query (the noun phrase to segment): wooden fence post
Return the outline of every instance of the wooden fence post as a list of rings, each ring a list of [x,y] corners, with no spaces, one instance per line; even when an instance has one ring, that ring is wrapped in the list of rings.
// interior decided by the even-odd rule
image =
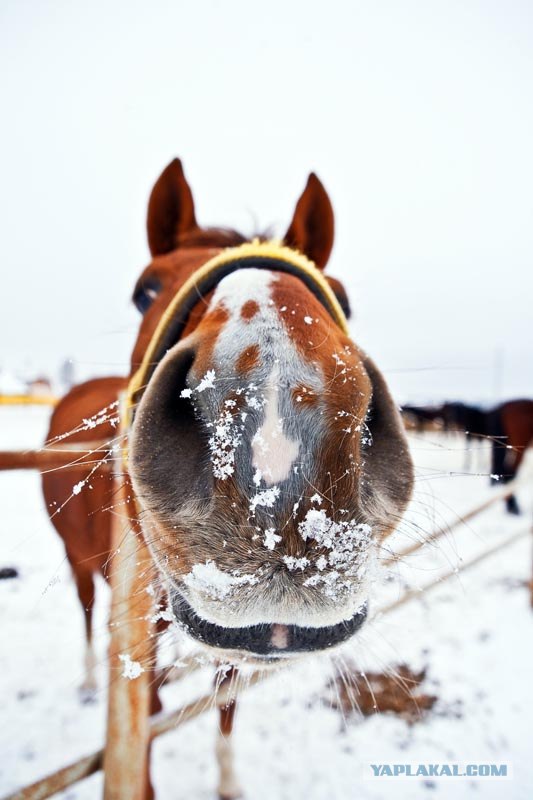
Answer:
[[[151,558],[136,522],[136,508],[129,476],[125,474],[115,477],[117,488],[114,507],[110,580],[112,592],[111,615],[111,636],[109,656],[109,686],[107,731],[103,762],[104,774],[104,800],[145,800],[149,795],[149,715],[153,660],[155,652],[153,637],[153,599],[147,591],[151,566]]]

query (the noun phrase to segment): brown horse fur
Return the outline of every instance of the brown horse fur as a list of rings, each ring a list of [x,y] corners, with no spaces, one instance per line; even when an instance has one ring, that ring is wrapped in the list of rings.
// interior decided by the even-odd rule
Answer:
[[[268,648],[282,650],[301,637],[307,650],[329,646],[322,631],[336,633],[348,627],[347,610],[362,602],[358,577],[366,568],[366,550],[396,527],[411,494],[413,471],[399,416],[377,367],[335,325],[311,292],[297,278],[280,272],[271,278],[271,295],[266,311],[252,291],[237,316],[241,330],[259,336],[221,362],[220,344],[230,323],[231,287],[241,287],[236,272],[198,302],[178,343],[160,363],[138,406],[130,440],[130,469],[141,510],[145,537],[160,569],[183,593],[183,598],[170,597],[176,614],[186,593],[191,634],[234,637],[244,631],[268,630]],[[133,300],[143,315],[131,362],[131,375],[136,372],[165,308],[185,280],[222,248],[241,244],[245,238],[232,230],[199,227],[191,191],[177,158],[165,169],[155,185],[149,201],[147,227],[152,260],[135,285]],[[250,422],[262,423],[256,409],[267,408],[266,393],[278,393],[289,428],[278,428],[290,446],[276,455],[287,462],[298,437],[298,459],[306,468],[286,475],[284,499],[277,508],[255,507],[252,523],[249,504],[255,492],[275,483],[257,469],[252,482],[249,468],[236,463],[229,481],[211,475],[206,442],[222,403],[241,412],[254,379],[265,394],[257,400],[244,435],[251,439]],[[90,609],[94,595],[93,572],[104,573],[110,547],[110,518],[105,509],[112,503],[112,480],[97,470],[91,478],[92,489],[80,492],[64,504],[77,477],[54,472],[43,477],[44,494],[50,507],[64,506],[52,521],[64,541],[84,608]],[[330,199],[318,178],[311,173],[284,241],[310,258],[320,270],[326,266],[333,244],[334,220]],[[321,576],[333,544],[298,535],[296,507],[301,523],[312,512],[324,513],[335,531],[345,531],[347,514],[356,530],[372,528],[372,536],[350,554],[353,570],[342,564],[342,609]],[[114,400],[125,384],[119,377],[81,384],[66,396],[53,415],[49,438],[65,433]],[[201,563],[212,564],[230,578],[256,571],[258,580],[238,582],[240,591],[226,603],[220,597],[210,601],[200,592],[188,594],[184,582]],[[238,793],[228,749],[234,710],[233,704],[221,713],[221,796],[235,797]],[[200,383],[214,369],[224,379],[218,392],[205,392],[195,407],[185,402],[186,390],[200,398]],[[291,348],[291,384],[273,368],[268,382],[261,368],[287,365],[284,342]],[[349,309],[346,293],[339,281],[329,281],[346,313]],[[71,434],[66,441],[79,442],[95,435],[93,431]],[[276,317],[274,328],[264,324],[271,307]],[[104,424],[98,434],[114,436],[117,430]],[[283,471],[275,462],[276,484],[284,482]],[[313,580],[305,585],[303,570],[308,564]],[[336,581],[335,571],[330,565],[323,575]],[[266,546],[267,528],[278,531]],[[90,643],[90,611],[86,612],[87,635]],[[203,621],[197,616],[195,603],[206,613]],[[365,617],[359,610],[354,617],[359,625]],[[224,643],[215,648],[224,657]],[[79,482],[89,475],[80,469]]]
[[[524,457],[526,450],[533,445],[533,400],[527,399],[517,399],[504,402],[490,413],[494,429],[493,433],[491,474],[500,476],[504,482],[508,482],[515,478]],[[507,510],[511,513],[518,514],[520,510],[515,496],[511,495],[506,501]]]
[[[113,502],[113,477],[109,470],[98,468],[88,477],[94,465],[69,471],[56,470],[45,473],[42,477],[43,493],[52,522],[64,543],[67,557],[72,567],[80,602],[84,611],[87,644],[86,661],[86,676],[82,688],[88,695],[95,690],[94,657],[92,646],[92,614],[95,595],[95,573],[105,577],[110,554],[111,516],[107,510]],[[117,400],[119,393],[124,390],[127,381],[123,378],[109,377],[89,381],[73,388],[59,403],[52,414],[47,440],[56,440],[66,444],[90,443],[96,439],[111,439],[117,436],[118,431],[113,422],[118,419]],[[112,404],[107,419],[95,428],[82,422],[90,419]],[[76,494],[72,489],[89,478],[90,486]]]
[[[512,449],[514,454],[509,460],[510,462],[508,468],[514,476],[518,470],[525,454],[526,449],[533,444],[533,400],[527,399],[519,399],[506,402],[500,405],[497,410],[501,417],[502,426],[507,446]]]

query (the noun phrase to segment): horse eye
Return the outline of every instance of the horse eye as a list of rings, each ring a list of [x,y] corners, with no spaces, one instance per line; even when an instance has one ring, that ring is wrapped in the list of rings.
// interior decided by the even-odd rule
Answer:
[[[144,282],[134,290],[133,301],[138,310],[144,315],[157,296],[161,288],[160,282],[154,279],[152,279]]]

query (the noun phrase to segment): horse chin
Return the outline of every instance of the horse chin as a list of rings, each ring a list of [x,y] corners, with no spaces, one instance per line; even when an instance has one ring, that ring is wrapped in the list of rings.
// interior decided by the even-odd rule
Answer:
[[[366,620],[368,607],[367,601],[363,602],[354,614],[349,618],[332,625],[312,627],[268,622],[240,627],[226,627],[209,621],[199,615],[180,591],[173,587],[170,593],[170,604],[176,622],[189,636],[222,661],[254,663],[264,666],[277,666],[338,647],[353,637]]]
[[[308,659],[314,654],[310,653],[292,653],[276,655],[275,654],[265,655],[255,654],[247,651],[226,649],[211,646],[197,640],[199,647],[199,651],[205,655],[207,659],[218,664],[225,664],[241,668],[249,667],[263,671],[275,671],[301,662],[305,659]]]

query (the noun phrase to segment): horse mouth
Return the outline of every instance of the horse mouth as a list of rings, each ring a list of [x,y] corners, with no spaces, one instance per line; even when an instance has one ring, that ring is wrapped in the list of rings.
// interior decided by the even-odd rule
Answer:
[[[237,628],[227,628],[208,621],[199,616],[181,594],[174,589],[171,599],[173,612],[177,622],[192,638],[210,647],[226,651],[241,652],[270,659],[278,659],[295,655],[327,650],[341,644],[351,638],[362,626],[367,616],[367,602],[363,603],[353,616],[334,625],[322,627],[307,627],[274,623],[265,623]]]

